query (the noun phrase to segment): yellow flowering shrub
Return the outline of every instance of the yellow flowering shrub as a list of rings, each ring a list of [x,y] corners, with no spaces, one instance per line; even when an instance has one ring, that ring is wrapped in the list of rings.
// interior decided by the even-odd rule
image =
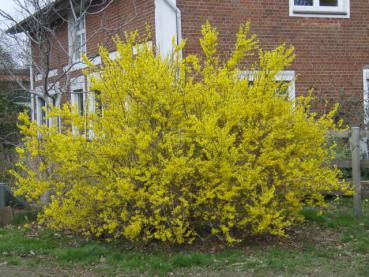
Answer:
[[[325,147],[327,130],[335,127],[332,117],[334,112],[319,117],[310,111],[309,98],[287,99],[288,83],[275,81],[276,75],[294,60],[293,49],[282,45],[271,51],[260,50],[255,36],[249,33],[249,23],[240,27],[233,53],[227,58],[217,56],[218,31],[207,23],[202,29],[203,36],[200,41],[203,51],[203,57],[181,55],[185,42],[177,46],[170,57],[161,57],[144,41],[137,41],[137,34],[127,35],[126,42],[115,40],[119,56],[114,60],[110,59],[107,49],[101,48],[102,65],[98,67],[90,63],[85,75],[92,76],[92,90],[101,92],[99,98],[102,108],[82,116],[68,103],[60,109],[53,108],[48,117],[61,117],[61,133],[57,127],[38,126],[24,114],[20,117],[23,123],[20,127],[24,137],[24,148],[19,148],[20,159],[17,172],[12,172],[18,179],[17,193],[26,196],[29,201],[38,202],[45,193],[51,194],[49,204],[44,207],[39,219],[51,228],[72,230],[88,236],[109,239],[124,238],[143,241],[157,240],[180,244],[193,242],[197,238],[205,239],[215,237],[234,243],[250,235],[269,234],[283,236],[286,228],[301,220],[300,211],[304,205],[325,206],[323,192],[339,189],[339,171],[329,166],[334,154],[330,147]],[[252,83],[242,72],[254,72]]]

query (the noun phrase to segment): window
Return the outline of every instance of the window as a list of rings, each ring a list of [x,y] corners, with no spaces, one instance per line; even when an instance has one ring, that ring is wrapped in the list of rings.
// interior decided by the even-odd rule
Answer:
[[[40,85],[40,87],[36,87],[36,89],[35,90],[38,95],[36,96],[35,97],[35,117],[36,121],[39,126],[48,124],[47,113],[47,105],[46,100],[42,97],[40,95],[43,95],[43,89]],[[50,104],[50,97],[49,99],[48,98]]]
[[[276,81],[280,84],[279,91],[280,94],[283,93],[288,95],[288,98],[292,100],[295,99],[295,72],[293,71],[281,71],[276,77]],[[287,84],[288,86],[285,85]]]
[[[79,76],[81,77],[73,78],[71,80],[71,103],[74,108],[75,108],[79,115],[86,115],[86,104],[87,100],[86,97],[85,80],[84,76]],[[80,133],[84,133],[86,129],[86,125],[82,128],[76,126],[72,126],[73,132],[76,135]]]
[[[288,95],[288,99],[292,100],[295,99],[295,72],[293,71],[282,71],[275,77],[275,81],[280,85],[277,89],[278,94],[283,95]],[[257,77],[258,72],[248,71],[246,71],[241,73],[241,78],[247,78],[249,81],[249,86],[252,86],[256,77]]]
[[[95,113],[100,116],[104,115],[103,114],[103,107],[101,99],[101,92],[97,90],[93,90],[93,88],[91,88],[92,84],[92,80],[93,78],[98,79],[100,79],[100,77],[99,73],[92,73],[88,78],[88,84],[87,82],[88,88],[88,112],[91,113]]]
[[[75,22],[73,18],[72,20],[71,18],[69,25],[69,42],[70,54],[72,58],[73,63],[79,62],[82,60],[82,56],[87,53],[86,48],[86,34],[85,17],[79,17]]]
[[[96,91],[89,91],[88,94],[88,113],[91,114],[95,114],[100,117],[104,116],[103,115],[103,106],[101,100],[101,93],[102,92],[94,90]],[[95,134],[93,130],[93,123],[94,122],[90,121],[88,123],[88,137],[89,139],[93,139],[95,136]]]
[[[77,89],[72,91],[71,100],[72,100],[72,104],[77,111],[79,115],[84,116],[86,111],[85,108],[85,94],[83,90],[84,89]],[[85,134],[86,126],[83,126],[80,130],[80,127],[72,126],[72,128],[73,134],[77,135],[78,134]]]
[[[39,95],[44,95],[42,87],[38,87],[35,89],[38,96],[35,96],[35,117],[37,124],[41,126],[41,125],[46,124],[50,127],[55,126],[60,127],[61,125],[60,118],[46,118],[47,116],[47,112],[50,108],[50,105],[55,106],[53,107],[57,106],[57,97],[60,97],[60,89],[59,82],[54,83],[56,84],[49,85],[48,92],[49,97],[45,96],[46,97],[42,97]],[[45,99],[45,98],[47,98],[47,103]]]
[[[103,107],[101,99],[101,92],[96,90],[94,91],[90,91],[89,94],[89,112],[97,114],[98,116],[102,116],[103,114]]]
[[[38,125],[40,126],[46,124],[47,124],[46,113],[46,104],[45,100],[38,96],[36,96],[36,120]]]
[[[329,17],[346,18],[350,18],[350,0],[290,0],[290,16],[300,16],[321,17]]]
[[[85,108],[84,93],[82,89],[78,89],[80,90],[74,90],[72,96],[72,105],[74,105],[77,110],[78,114],[80,115],[84,115],[85,113]]]

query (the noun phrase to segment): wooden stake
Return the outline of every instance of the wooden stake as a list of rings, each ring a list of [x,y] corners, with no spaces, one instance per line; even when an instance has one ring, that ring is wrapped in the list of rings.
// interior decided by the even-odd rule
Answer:
[[[360,127],[352,127],[351,130],[352,155],[352,176],[354,191],[354,216],[357,218],[361,217],[362,213],[361,202],[361,180],[360,157]]]

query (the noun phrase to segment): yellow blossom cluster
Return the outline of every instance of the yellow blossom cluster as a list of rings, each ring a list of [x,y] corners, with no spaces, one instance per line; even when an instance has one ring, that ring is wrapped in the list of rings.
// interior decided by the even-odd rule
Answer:
[[[44,206],[40,220],[52,228],[73,230],[86,236],[113,239],[125,238],[135,241],[159,240],[177,244],[192,243],[195,239],[216,237],[233,244],[251,235],[269,234],[283,236],[286,228],[301,220],[300,212],[304,205],[325,206],[323,192],[347,189],[339,184],[339,170],[330,166],[335,152],[325,144],[327,131],[335,127],[332,117],[334,112],[321,116],[310,111],[310,98],[288,99],[288,82],[276,82],[276,75],[290,65],[294,58],[293,49],[282,45],[273,50],[265,51],[260,48],[255,36],[251,34],[249,24],[242,25],[237,36],[233,53],[226,58],[217,55],[218,31],[208,23],[203,26],[200,42],[204,56],[182,55],[185,42],[175,46],[171,56],[161,57],[153,47],[137,38],[137,33],[127,35],[125,42],[115,38],[118,54],[117,59],[110,59],[107,49],[101,48],[102,66],[95,66],[86,60],[90,68],[84,73],[92,79],[91,91],[99,91],[100,108],[81,116],[69,103],[60,108],[51,107],[48,117],[61,117],[62,126],[38,126],[24,114],[19,117],[23,122],[20,127],[24,136],[24,147],[17,150],[20,155],[17,172],[12,172],[17,178],[17,193],[26,196],[28,200],[38,202],[47,192],[50,196],[49,204]],[[252,73],[252,82],[248,77]]]

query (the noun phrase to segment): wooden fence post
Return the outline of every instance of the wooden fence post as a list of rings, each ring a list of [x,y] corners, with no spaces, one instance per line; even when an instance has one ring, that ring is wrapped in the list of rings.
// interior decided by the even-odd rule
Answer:
[[[354,216],[357,218],[361,217],[362,213],[361,204],[361,176],[360,153],[360,127],[352,127],[351,130],[352,155],[352,177],[354,189]]]
[[[0,209],[5,207],[5,193],[6,193],[5,189],[5,185],[1,183],[0,184]]]

